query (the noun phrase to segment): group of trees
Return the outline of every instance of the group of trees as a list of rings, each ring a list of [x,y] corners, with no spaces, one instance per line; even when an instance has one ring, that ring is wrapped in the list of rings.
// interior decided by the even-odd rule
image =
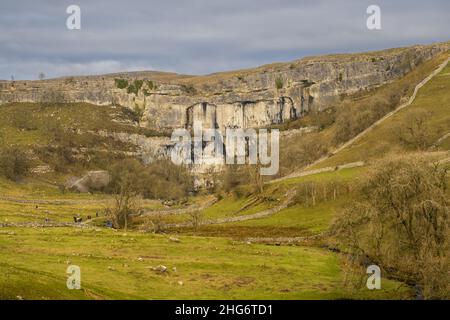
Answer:
[[[30,169],[31,164],[28,156],[25,151],[21,148],[16,146],[3,146],[0,150],[0,175],[8,179],[16,181],[27,175]]]
[[[162,159],[154,161],[146,166],[134,158],[127,158],[114,163],[108,169],[111,175],[111,183],[107,191],[114,192],[123,185],[123,181],[133,181],[133,188],[137,190],[144,198],[171,200],[181,199],[185,197],[194,190],[194,183],[193,178],[189,170],[183,166],[178,166],[169,161]]]
[[[281,140],[280,155],[280,175],[285,175],[290,173],[295,170],[302,168],[325,155],[326,155],[329,149],[329,143],[324,140],[320,132],[314,132],[300,137],[292,137]]]
[[[252,194],[258,194],[263,191],[264,179],[260,174],[260,165],[226,165],[224,170],[216,180],[214,184],[216,193],[224,192],[228,193],[232,192],[237,196]]]
[[[401,96],[396,92],[389,92],[389,95],[377,95],[377,94],[365,99],[363,104],[349,100],[343,103],[343,104],[336,113],[335,124],[336,129],[334,137],[334,143],[339,144],[345,142],[363,131],[396,107],[400,100]]]
[[[448,184],[448,168],[437,164],[431,164],[425,159],[413,157],[384,160],[372,170],[359,186],[360,200],[348,204],[344,211],[338,217],[333,225],[332,231],[338,240],[342,249],[349,252],[355,261],[363,263],[376,264],[386,272],[410,284],[415,284],[422,289],[425,298],[450,298],[450,280],[449,276],[450,264],[450,206]]]
[[[172,200],[179,200],[184,198],[194,191],[194,182],[190,172],[186,167],[174,165],[171,161],[161,160],[157,160],[145,166],[140,161],[130,158],[119,161],[110,166],[109,171],[111,175],[111,182],[105,191],[114,194],[114,205],[109,210],[112,217],[113,223],[116,228],[127,228],[129,225],[129,216],[140,212],[140,199],[144,198]]]
[[[296,188],[296,193],[292,201],[293,204],[300,204],[306,207],[313,207],[318,203],[330,200],[336,200],[338,197],[351,192],[351,188],[350,184],[346,182],[334,181],[306,181],[299,184]]]

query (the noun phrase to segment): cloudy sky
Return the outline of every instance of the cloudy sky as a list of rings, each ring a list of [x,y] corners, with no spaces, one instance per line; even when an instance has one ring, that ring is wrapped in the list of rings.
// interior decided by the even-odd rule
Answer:
[[[36,79],[41,71],[49,77],[141,70],[159,70],[190,74],[201,74],[256,66],[267,63],[292,60],[310,55],[330,53],[354,52],[450,40],[450,0],[340,0],[167,0],[163,1],[143,0],[50,0],[44,1],[0,0],[0,79]],[[381,7],[382,30],[370,31],[366,28],[367,7],[374,3]],[[81,30],[68,30],[66,26],[66,8],[73,3],[81,8]]]

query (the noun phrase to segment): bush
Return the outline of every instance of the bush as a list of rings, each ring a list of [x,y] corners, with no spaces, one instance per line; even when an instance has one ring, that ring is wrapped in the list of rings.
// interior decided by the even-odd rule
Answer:
[[[117,88],[122,89],[124,89],[128,87],[128,81],[124,79],[115,79],[115,83]]]
[[[149,80],[147,82],[147,86],[149,90],[156,90],[158,87],[153,81]]]
[[[26,154],[23,150],[18,147],[7,147],[0,150],[0,174],[5,177],[11,180],[18,180],[26,175],[29,171],[31,165],[29,160]]]
[[[19,112],[15,112],[11,114],[13,125],[17,128],[21,130],[31,131],[36,130],[37,130],[37,125],[33,119],[33,115],[28,112],[22,112],[22,110],[19,110]]]
[[[134,85],[135,84],[130,84],[127,89],[127,93],[130,94],[134,93],[136,95],[138,94],[138,90],[137,89]]]
[[[194,95],[198,92],[197,91],[193,85],[189,84],[190,85],[183,85],[181,86],[181,90],[185,92],[185,93],[190,95]]]
[[[128,89],[127,87],[127,92],[128,94],[135,93],[133,94],[138,95],[139,91],[142,87],[143,83],[143,80],[134,80],[133,83],[129,84]]]
[[[323,130],[328,127],[335,123],[336,119],[336,109],[333,107],[331,107],[321,111],[315,111],[314,109],[311,113],[311,125],[313,126],[317,126],[319,130]]]
[[[283,88],[284,82],[283,84],[283,79],[281,77],[277,77],[275,80],[275,86],[277,90],[279,90]]]
[[[142,87],[143,83],[143,80],[134,80],[134,86],[138,92]]]

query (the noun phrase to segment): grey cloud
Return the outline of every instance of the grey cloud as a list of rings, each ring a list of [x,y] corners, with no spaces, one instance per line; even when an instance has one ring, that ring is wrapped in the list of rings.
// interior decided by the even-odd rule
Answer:
[[[341,52],[352,52],[450,40],[449,16],[450,4],[448,0],[411,1],[365,0],[329,1],[274,0],[230,0],[226,1],[210,0],[171,1],[117,0],[24,1],[18,0],[0,2],[0,78],[8,79],[12,73],[17,79],[34,78],[41,71],[52,77],[61,75],[99,73],[143,69],[154,69],[193,74],[199,74],[255,66],[266,63],[296,59],[308,55]],[[367,6],[375,2],[382,7],[383,30],[374,32],[368,31],[365,26]],[[65,28],[66,7],[74,2],[82,8],[82,30],[70,31]]]

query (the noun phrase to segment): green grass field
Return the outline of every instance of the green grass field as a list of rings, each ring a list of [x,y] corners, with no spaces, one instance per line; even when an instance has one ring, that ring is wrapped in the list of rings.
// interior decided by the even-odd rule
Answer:
[[[34,229],[2,228],[0,235],[0,299],[15,299],[19,296],[25,299],[216,299],[303,299],[370,298],[399,298],[408,296],[409,290],[399,283],[383,280],[383,290],[375,292],[363,288],[356,290],[346,287],[344,280],[345,276],[341,270],[339,256],[324,249],[305,247],[281,247],[240,243],[221,238],[189,237],[180,237],[180,242],[169,241],[169,236],[118,232],[110,230],[50,228],[46,229]],[[81,267],[82,290],[67,290],[65,270],[70,263]],[[149,269],[160,265],[167,266],[168,272],[160,273]]]

